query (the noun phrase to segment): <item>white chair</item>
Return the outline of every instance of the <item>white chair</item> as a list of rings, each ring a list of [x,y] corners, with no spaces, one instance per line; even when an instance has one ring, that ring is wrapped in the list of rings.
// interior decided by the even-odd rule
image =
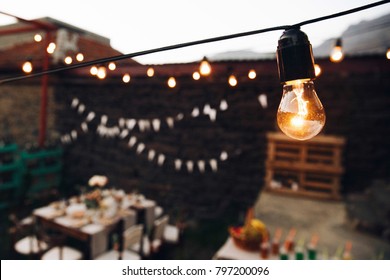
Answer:
[[[151,256],[153,254],[158,252],[163,242],[164,236],[164,229],[168,222],[170,216],[166,215],[154,221],[152,231],[151,241],[147,236],[143,236],[142,240],[142,254],[141,251],[141,243],[140,241],[136,243],[131,247],[134,251],[138,252],[144,256],[147,257]]]
[[[180,231],[178,227],[174,225],[168,224],[165,226],[163,238],[165,242],[172,244],[178,244],[180,240]]]
[[[152,253],[155,253],[159,251],[162,244],[163,244],[164,238],[164,232],[169,220],[169,215],[165,215],[160,218],[155,220],[154,222],[152,238],[150,246],[151,248]]]
[[[31,235],[24,237],[17,241],[14,245],[14,250],[19,254],[27,256],[31,254],[38,254],[42,251],[47,250],[48,246],[45,242],[38,240],[38,238],[34,235]]]
[[[52,233],[48,234],[42,231],[40,234],[47,243],[50,249],[41,255],[41,260],[79,260],[83,258],[82,252],[72,247],[65,245],[66,236],[60,233]]]
[[[163,212],[163,208],[161,206],[157,205],[156,205],[154,209],[154,212],[155,218],[160,218],[162,216]]]
[[[35,222],[31,217],[20,220],[13,213],[9,217],[12,223],[13,223],[13,227],[11,227],[9,232],[12,240],[13,248],[14,252],[20,256],[28,257],[33,258],[38,258],[41,253],[48,249],[48,244],[42,240],[38,238],[35,233],[34,228]]]
[[[83,256],[82,252],[74,248],[67,246],[55,246],[42,255],[41,260],[81,260]]]
[[[125,260],[140,260],[141,258],[140,254],[136,253],[139,251],[135,247],[140,244],[142,238],[143,232],[143,225],[134,225],[127,229],[123,233],[123,249],[120,253],[117,248],[108,251],[103,253],[95,258],[97,260],[116,260],[120,259]]]

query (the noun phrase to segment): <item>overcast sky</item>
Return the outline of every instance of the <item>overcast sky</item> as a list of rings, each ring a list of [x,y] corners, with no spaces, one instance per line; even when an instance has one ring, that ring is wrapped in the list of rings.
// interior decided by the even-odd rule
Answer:
[[[75,0],[59,1],[37,0],[1,0],[0,10],[27,19],[32,19],[48,16],[109,38],[111,42],[112,47],[124,53],[130,53],[185,42],[282,25],[287,25],[353,8],[375,2],[377,0],[275,0],[271,1],[259,0],[195,0],[191,1],[179,0],[104,0]],[[239,50],[249,50],[261,52],[274,52],[282,31],[276,31],[270,33],[230,40],[156,54],[136,57],[135,60],[147,64],[196,61],[203,57],[226,51]],[[349,25],[358,23],[363,20],[369,20],[390,13],[390,3],[381,6],[338,18],[305,26],[301,29],[307,33],[311,42],[314,47],[320,44],[326,39],[339,36]],[[10,19],[0,15],[0,24],[11,23]]]

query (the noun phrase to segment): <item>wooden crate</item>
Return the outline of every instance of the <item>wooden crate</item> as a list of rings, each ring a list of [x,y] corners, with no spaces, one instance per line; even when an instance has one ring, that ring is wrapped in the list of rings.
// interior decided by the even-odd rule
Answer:
[[[265,189],[269,191],[292,195],[308,196],[313,198],[336,199],[340,199],[340,178],[343,172],[342,159],[342,151],[345,143],[345,139],[341,137],[329,136],[317,136],[310,140],[304,141],[300,141],[292,139],[280,133],[267,133],[268,144],[266,166]]]
[[[21,195],[22,179],[22,166],[19,159],[18,155],[19,149],[16,143],[8,143],[0,146],[0,212],[7,211],[11,208],[18,204]]]
[[[59,190],[62,178],[62,160],[63,150],[60,148],[53,148],[49,149],[45,149],[34,151],[21,151],[21,159],[24,165],[25,173],[28,179],[28,185],[27,187],[26,198],[33,200],[37,197],[41,196],[42,192],[58,192]]]

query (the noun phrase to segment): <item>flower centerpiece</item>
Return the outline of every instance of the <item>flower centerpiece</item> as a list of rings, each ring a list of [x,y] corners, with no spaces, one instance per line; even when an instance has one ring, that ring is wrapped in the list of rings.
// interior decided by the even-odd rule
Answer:
[[[89,179],[88,184],[91,189],[92,190],[85,194],[84,202],[89,209],[94,209],[99,208],[100,204],[102,200],[102,191],[103,187],[107,185],[109,179],[105,176],[99,175],[94,175]]]

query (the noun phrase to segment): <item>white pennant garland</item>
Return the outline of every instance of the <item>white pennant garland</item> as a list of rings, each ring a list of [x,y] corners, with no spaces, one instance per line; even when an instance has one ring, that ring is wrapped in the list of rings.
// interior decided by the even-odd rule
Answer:
[[[101,124],[106,125],[108,121],[108,117],[106,115],[102,115],[101,118]]]
[[[133,129],[137,123],[138,122],[134,119],[128,119],[126,122],[127,127],[130,131],[133,130]]]
[[[137,142],[137,138],[135,136],[131,136],[133,137],[130,137],[128,144],[128,145],[131,149]]]
[[[174,119],[171,117],[167,117],[166,120],[167,124],[170,129],[173,129],[174,127]]]
[[[156,153],[155,150],[151,149],[153,150],[149,150],[148,155],[148,159],[149,161],[153,161],[155,157]]]
[[[89,112],[89,113],[86,118],[87,123],[88,122],[92,121],[95,117],[95,113],[93,112]]]
[[[85,111],[85,105],[84,104],[80,104],[78,107],[78,113],[81,114]]]
[[[86,122],[84,122],[81,124],[81,128],[84,133],[88,132],[88,126]]]
[[[263,109],[266,109],[268,107],[267,96],[267,95],[263,93],[264,94],[260,94],[258,97],[258,100]]]
[[[77,98],[73,98],[72,102],[71,103],[71,108],[76,108],[79,104],[79,99]]]
[[[222,101],[221,99],[220,106],[220,110],[222,111],[226,111],[228,109],[228,105],[227,101],[223,99]]]
[[[199,171],[202,173],[206,172],[205,171],[205,161],[203,160],[199,160],[197,163]]]
[[[157,132],[160,130],[161,121],[158,119],[153,119],[152,124],[154,131]]]
[[[141,143],[139,143],[136,149],[137,154],[141,154],[144,150],[145,148],[145,144]]]
[[[155,132],[159,132],[161,128],[161,121],[159,118],[149,119],[132,119],[118,118],[118,126],[107,127],[108,117],[107,115],[102,115],[100,119],[100,123],[97,127],[96,131],[100,136],[105,137],[112,138],[117,136],[121,139],[125,139],[135,127],[137,125],[140,132],[152,130]],[[217,173],[218,169],[218,160],[214,158],[207,160],[198,160],[196,161],[177,158],[174,161],[174,167],[176,171],[181,171],[184,162],[186,168],[189,173],[193,173],[195,165],[201,174],[206,171],[206,164],[209,164],[212,171]],[[145,143],[139,142],[135,136],[130,136],[128,143],[129,148],[136,146],[136,153],[140,155],[142,153],[146,150],[147,158],[150,162],[156,160],[158,166],[163,166],[166,161],[166,155],[159,153],[159,154],[153,149],[147,150]],[[219,109],[213,108],[208,104],[203,105],[202,113],[209,116],[210,120],[215,123],[218,111],[225,111],[229,108],[227,101],[223,99],[220,102]],[[65,144],[70,143],[78,139],[78,133],[75,129],[69,133],[61,136],[61,142]],[[90,122],[96,117],[95,113],[91,111],[87,115],[84,121],[80,125],[82,133],[86,133],[89,131],[88,124]],[[175,125],[175,121],[182,121],[185,117],[184,113],[179,113],[174,117],[166,117],[167,126],[171,129],[173,129]],[[71,104],[71,108],[77,108],[77,112],[80,114],[84,113],[86,108],[85,105],[80,103],[79,99],[73,97]],[[267,107],[267,97],[264,93],[257,97],[263,109]],[[194,107],[189,115],[194,118],[198,117],[200,113],[199,107]],[[226,161],[228,158],[228,153],[225,151],[221,151],[219,158],[220,161]]]
[[[159,154],[158,156],[157,163],[160,167],[161,166],[164,164],[165,159],[165,155],[164,154]]]
[[[198,117],[200,113],[199,108],[198,107],[194,107],[191,113],[191,116],[194,118]]]
[[[193,161],[190,160],[186,162],[187,169],[190,174],[191,172],[192,174],[194,165]]]
[[[226,161],[228,158],[228,153],[226,151],[222,151],[220,155],[220,160],[222,161]]]
[[[124,118],[120,118],[118,122],[120,128],[124,128],[126,124],[126,120]]]
[[[181,169],[182,164],[182,160],[178,159],[176,159],[174,160],[175,170],[178,171]]]
[[[119,136],[122,140],[123,139],[126,138],[129,134],[129,130],[127,129],[123,129]]]
[[[216,159],[210,159],[209,162],[211,168],[213,172],[217,172],[218,170],[218,163]]]

